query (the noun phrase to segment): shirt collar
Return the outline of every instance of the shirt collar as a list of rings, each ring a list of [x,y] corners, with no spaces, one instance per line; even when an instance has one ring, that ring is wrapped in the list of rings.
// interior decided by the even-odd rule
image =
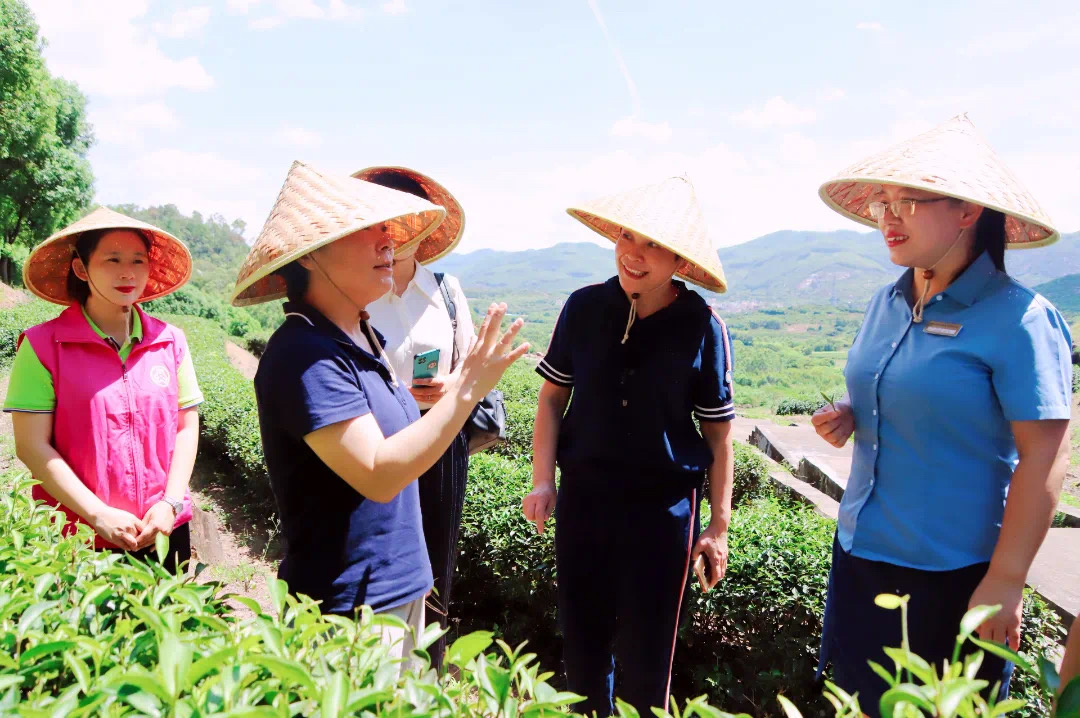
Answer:
[[[627,297],[621,286],[618,275],[617,275],[604,282],[605,292],[611,304],[616,307],[628,311],[630,305],[630,301]],[[678,288],[679,292],[674,302],[663,309],[666,310],[682,306],[689,294],[686,284],[678,279],[674,279],[673,284]]]
[[[1000,273],[987,253],[983,252],[941,293],[966,306],[972,306],[980,297],[982,291],[992,279]],[[893,293],[901,293],[908,301],[909,305],[914,303],[913,286],[914,269],[908,268],[893,286]]]
[[[142,341],[143,337],[143,326],[140,313],[136,307],[132,307],[132,312],[133,316],[132,323],[132,329],[127,342],[124,346]],[[97,326],[88,313],[84,305],[80,305],[83,316],[92,330],[101,338],[115,345],[115,341]],[[117,347],[118,350],[124,347]]]
[[[440,293],[440,288],[433,272],[422,264],[416,261],[416,270],[411,284],[425,293],[430,299],[434,299],[435,295]]]
[[[323,332],[339,343],[373,358],[375,357],[359,346],[335,324],[328,319],[314,307],[303,302],[286,301],[282,306],[286,317],[297,314],[300,321],[306,320],[310,325]],[[375,327],[371,326],[376,338],[382,346],[386,347],[386,339]]]

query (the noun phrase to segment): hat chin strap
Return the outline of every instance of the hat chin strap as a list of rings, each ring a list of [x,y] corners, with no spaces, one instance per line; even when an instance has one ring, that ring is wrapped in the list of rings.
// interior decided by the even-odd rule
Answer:
[[[963,237],[965,229],[961,229],[956,238],[948,248],[945,253],[928,268],[923,271],[924,286],[920,297],[912,309],[912,321],[915,323],[922,323],[926,297],[929,292],[930,280],[935,276],[934,269],[938,264],[945,259],[960,242]]]
[[[628,319],[621,342],[621,344],[625,344],[628,340],[629,336],[629,332],[635,322],[637,317],[636,306],[638,299],[643,295],[640,293],[633,293],[631,296],[631,304]],[[662,284],[657,287],[644,293],[648,295],[666,287]]]
[[[370,317],[369,313],[350,296],[337,285],[313,255],[308,255],[321,274],[336,291],[358,310],[358,321],[362,330],[369,341],[373,351],[378,358],[387,368],[391,378],[392,386],[397,387],[399,382],[395,371],[388,357],[386,357],[381,344],[377,339],[368,321]]]

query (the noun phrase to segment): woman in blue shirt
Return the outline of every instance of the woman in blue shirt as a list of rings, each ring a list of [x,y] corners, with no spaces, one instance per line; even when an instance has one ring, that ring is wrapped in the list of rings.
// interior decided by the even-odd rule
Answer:
[[[690,182],[682,177],[568,210],[573,217],[615,242],[616,276],[604,283],[577,290],[567,299],[538,372],[546,380],[540,389],[534,434],[533,491],[523,500],[524,515],[541,530],[555,509],[559,620],[564,640],[564,661],[569,689],[588,698],[575,709],[609,716],[613,710],[614,650],[623,669],[619,696],[647,716],[650,708],[667,706],[676,631],[691,562],[701,555],[706,589],[722,577],[726,567],[733,467],[730,421],[734,416],[731,388],[731,348],[726,326],[703,299],[674,275],[716,292],[726,290],[723,270],[708,239]],[[705,474],[710,480],[711,522],[699,535],[698,511]],[[555,463],[563,473],[557,494],[555,486]]]
[[[961,617],[970,606],[1001,604],[1002,610],[978,628],[980,637],[1018,647],[1025,576],[1051,523],[1067,466],[1071,387],[1071,341],[1067,323],[1049,301],[1012,279],[1005,271],[1005,247],[1038,247],[1060,238],[1045,215],[963,115],[927,133],[851,167],[822,186],[820,194],[829,206],[856,220],[879,227],[893,262],[910,269],[873,297],[847,359],[845,397],[812,417],[816,432],[836,447],[855,437],[852,471],[840,507],[823,633],[821,666],[831,662],[838,686],[859,694],[862,710],[875,717],[885,685],[866,662],[892,666],[881,647],[901,645],[899,615],[874,606],[877,593],[910,595],[909,629],[911,649],[933,664],[950,657]],[[1013,666],[987,654],[979,673],[1005,696]]]
[[[273,209],[239,274],[232,302],[240,307],[288,295],[284,321],[268,342],[255,379],[261,434],[271,486],[277,503],[287,546],[279,571],[291,590],[322,602],[323,612],[351,616],[363,605],[400,618],[417,633],[425,627],[424,597],[432,589],[432,574],[425,545],[416,478],[433,465],[456,438],[479,399],[492,389],[506,368],[529,348],[525,343],[511,350],[512,340],[523,323],[519,318],[504,335],[498,331],[506,305],[492,305],[460,370],[443,397],[422,417],[404,379],[386,359],[383,337],[370,325],[365,307],[391,289],[393,251],[420,243],[444,218],[443,208],[408,194],[352,178],[327,175],[297,161],[292,166]],[[412,637],[390,629],[383,638],[397,655],[409,655]]]

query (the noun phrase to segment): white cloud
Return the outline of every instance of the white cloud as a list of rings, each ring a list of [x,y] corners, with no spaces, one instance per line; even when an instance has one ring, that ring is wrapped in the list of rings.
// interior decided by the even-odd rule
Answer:
[[[99,142],[131,147],[142,147],[146,130],[174,130],[180,126],[179,120],[173,111],[160,100],[140,103],[120,102],[110,103],[103,106],[90,105],[89,118]]]
[[[610,130],[611,135],[617,137],[632,138],[636,137],[659,143],[667,142],[671,138],[672,132],[669,122],[653,123],[640,120],[633,116],[626,116],[615,123]]]
[[[196,210],[206,216],[217,212],[230,221],[239,218],[247,223],[249,236],[259,230],[280,187],[281,177],[210,152],[192,152],[176,149],[162,149],[134,155],[129,161],[95,165],[96,200],[103,203],[118,203],[133,202],[141,205],[174,204],[185,214]]]
[[[176,11],[167,22],[154,23],[153,28],[156,33],[172,38],[182,38],[193,34],[207,25],[211,14],[210,6],[197,6]]]
[[[1047,22],[1031,27],[1011,27],[1007,30],[999,30],[973,37],[970,42],[958,50],[959,55],[970,58],[984,58],[999,55],[1016,54],[1035,50],[1041,53],[1047,48],[1061,49],[1080,45],[1080,13],[1074,15],[1056,18],[1051,22]]]
[[[788,102],[778,95],[766,101],[761,108],[752,107],[732,116],[731,120],[733,124],[752,129],[763,129],[779,127],[788,127],[815,122],[817,115],[815,109],[799,107]]]
[[[408,12],[408,8],[406,7],[405,0],[391,0],[382,4],[382,9],[385,13],[393,15],[399,15]]]
[[[856,29],[862,31],[868,31],[879,32],[885,29],[881,22],[872,21],[857,22]]]
[[[273,141],[279,145],[291,147],[312,148],[322,145],[322,138],[319,133],[298,127],[284,126],[273,135]]]
[[[229,13],[234,15],[239,14],[246,14],[255,6],[261,2],[261,0],[227,0],[226,6]]]
[[[820,94],[820,100],[823,102],[831,102],[843,99],[846,97],[846,92],[840,88],[833,87],[825,90]]]
[[[84,3],[76,0],[32,0],[31,6],[47,42],[45,54],[50,70],[55,74],[76,81],[85,93],[107,97],[137,97],[160,94],[169,89],[176,88],[198,91],[209,90],[215,83],[196,56],[174,58],[158,48],[157,41],[136,23],[148,12],[146,1]]]
[[[268,16],[262,18],[254,19],[249,22],[249,28],[256,30],[268,30],[283,25],[287,19],[283,16]]]
[[[274,0],[272,13],[250,20],[249,27],[256,30],[265,30],[278,27],[292,20],[317,20],[358,21],[364,17],[364,10],[343,0],[329,0],[325,7],[312,0]]]

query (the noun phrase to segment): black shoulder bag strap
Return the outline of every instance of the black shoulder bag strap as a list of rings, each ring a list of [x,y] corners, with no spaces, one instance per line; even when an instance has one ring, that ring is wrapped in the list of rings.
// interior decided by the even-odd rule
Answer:
[[[448,313],[451,320],[453,329],[452,354],[452,359],[451,372],[457,367],[459,356],[459,351],[457,343],[457,317],[456,306],[450,296],[447,288],[444,282],[445,274],[441,272],[433,273],[443,298]]]

